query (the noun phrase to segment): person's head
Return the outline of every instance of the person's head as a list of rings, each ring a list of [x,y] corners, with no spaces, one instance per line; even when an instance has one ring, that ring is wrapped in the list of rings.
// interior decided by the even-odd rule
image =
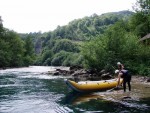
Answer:
[[[119,72],[119,70],[115,70],[115,74],[118,74]]]
[[[117,62],[118,67],[120,65],[122,64],[119,62]]]

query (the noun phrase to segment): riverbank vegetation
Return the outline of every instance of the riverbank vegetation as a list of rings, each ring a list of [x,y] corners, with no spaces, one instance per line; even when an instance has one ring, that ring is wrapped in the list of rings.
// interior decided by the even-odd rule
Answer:
[[[68,25],[62,26],[58,26],[54,31],[50,31],[45,33],[37,32],[39,33],[34,33],[20,34],[13,31],[7,29],[3,27],[1,19],[0,30],[0,68],[9,67],[16,67],[32,65],[67,66],[71,66],[78,65],[82,66],[86,68],[92,68],[101,70],[104,69],[109,71],[113,71],[116,67],[116,62],[121,61],[125,66],[125,68],[129,69],[134,74],[146,75],[150,75],[150,46],[139,40],[150,32],[150,11],[149,7],[150,5],[149,0],[145,1],[137,0],[137,3],[134,7],[135,12],[128,11],[124,11],[108,13],[100,15],[94,14],[89,17],[85,17],[81,19],[76,19],[68,23]]]
[[[34,54],[33,50],[34,50],[32,42],[31,37],[27,36],[25,40],[22,40],[18,34],[18,33],[15,32],[11,30],[7,29],[3,27],[1,17],[0,20],[0,68],[15,67],[28,66],[33,63],[34,59]]]

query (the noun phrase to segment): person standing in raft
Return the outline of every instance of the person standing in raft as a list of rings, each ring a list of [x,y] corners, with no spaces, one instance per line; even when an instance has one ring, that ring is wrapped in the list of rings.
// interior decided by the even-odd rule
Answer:
[[[123,78],[123,87],[125,93],[126,91],[126,82],[128,85],[129,91],[131,91],[131,83],[130,85],[131,79],[131,75],[130,75],[128,70],[123,69],[121,70],[115,70],[115,74],[118,74],[118,83],[116,87],[118,87],[118,86],[120,83],[120,78]]]

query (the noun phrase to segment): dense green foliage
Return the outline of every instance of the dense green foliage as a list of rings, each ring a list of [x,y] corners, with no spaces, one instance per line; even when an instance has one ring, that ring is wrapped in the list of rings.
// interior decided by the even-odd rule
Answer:
[[[139,41],[138,37],[134,34],[130,32],[127,32],[126,28],[123,27],[122,22],[119,22],[113,26],[103,35],[91,41],[86,43],[83,47],[83,48],[82,52],[84,57],[86,66],[92,68],[104,69],[104,68],[110,71],[113,71],[116,65],[116,62],[120,61],[120,62],[124,63],[125,67],[134,73],[142,74],[146,75],[150,74],[148,66],[149,68],[150,64],[150,48],[149,46],[145,46],[141,43]]]
[[[41,54],[43,56],[38,58],[35,64],[40,65],[48,65],[61,66],[59,65],[69,66],[73,64],[77,65],[79,62],[77,61],[78,57],[80,57],[79,53],[80,51],[80,44],[77,43],[67,39],[52,39],[46,44],[48,45],[42,48],[44,48]]]
[[[1,23],[0,26],[0,68],[13,67],[27,66],[31,64],[32,64],[33,59],[34,55],[32,54],[35,53],[31,50],[33,50],[32,41],[27,38],[25,42],[22,40],[21,39],[17,33],[4,28],[2,24],[2,22],[0,22]]]
[[[42,51],[35,64],[38,65],[62,65],[66,66],[75,65],[83,65],[83,57],[80,51],[84,42],[87,41],[94,39],[97,35],[101,35],[102,34],[111,26],[116,22],[119,20],[128,20],[129,18],[133,13],[128,11],[120,11],[122,12],[107,13],[99,16],[95,14],[92,15],[92,16],[74,20],[67,25],[65,26],[59,26],[52,32],[47,33],[47,37],[46,35],[45,38],[43,38],[41,50]]]
[[[108,27],[112,25],[116,22],[121,19],[126,20],[133,14],[133,12],[127,11],[119,11],[121,12],[108,13],[100,15],[94,14],[93,15],[89,17],[85,17],[81,19],[76,19],[70,22],[69,23],[68,25],[64,26],[58,26],[54,31],[49,34],[49,39],[52,38],[56,38],[60,39],[65,38],[72,40],[80,41],[89,40],[89,37],[93,37],[97,35],[103,34]]]
[[[135,7],[136,14],[135,12],[134,16],[132,16],[130,23],[130,28],[134,33],[135,31],[136,35],[142,37],[149,33],[150,33],[150,0],[137,0],[137,5]]]
[[[33,64],[35,55],[34,52],[34,46],[32,42],[32,37],[28,36],[27,36],[25,40],[24,49],[25,47],[24,56],[24,62],[25,66],[28,66],[29,64]]]

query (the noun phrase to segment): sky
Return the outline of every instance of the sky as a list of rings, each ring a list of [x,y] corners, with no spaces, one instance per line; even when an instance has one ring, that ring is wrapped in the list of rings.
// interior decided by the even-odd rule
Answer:
[[[95,13],[99,15],[109,12],[115,12],[119,11],[126,10],[132,11],[132,6],[135,4],[136,0],[0,0],[0,15],[3,21],[3,26],[8,29],[13,30],[19,33],[39,32],[45,32],[52,31],[57,28],[58,24],[60,26],[66,25],[73,20],[76,19],[82,18],[86,16],[90,16]]]

